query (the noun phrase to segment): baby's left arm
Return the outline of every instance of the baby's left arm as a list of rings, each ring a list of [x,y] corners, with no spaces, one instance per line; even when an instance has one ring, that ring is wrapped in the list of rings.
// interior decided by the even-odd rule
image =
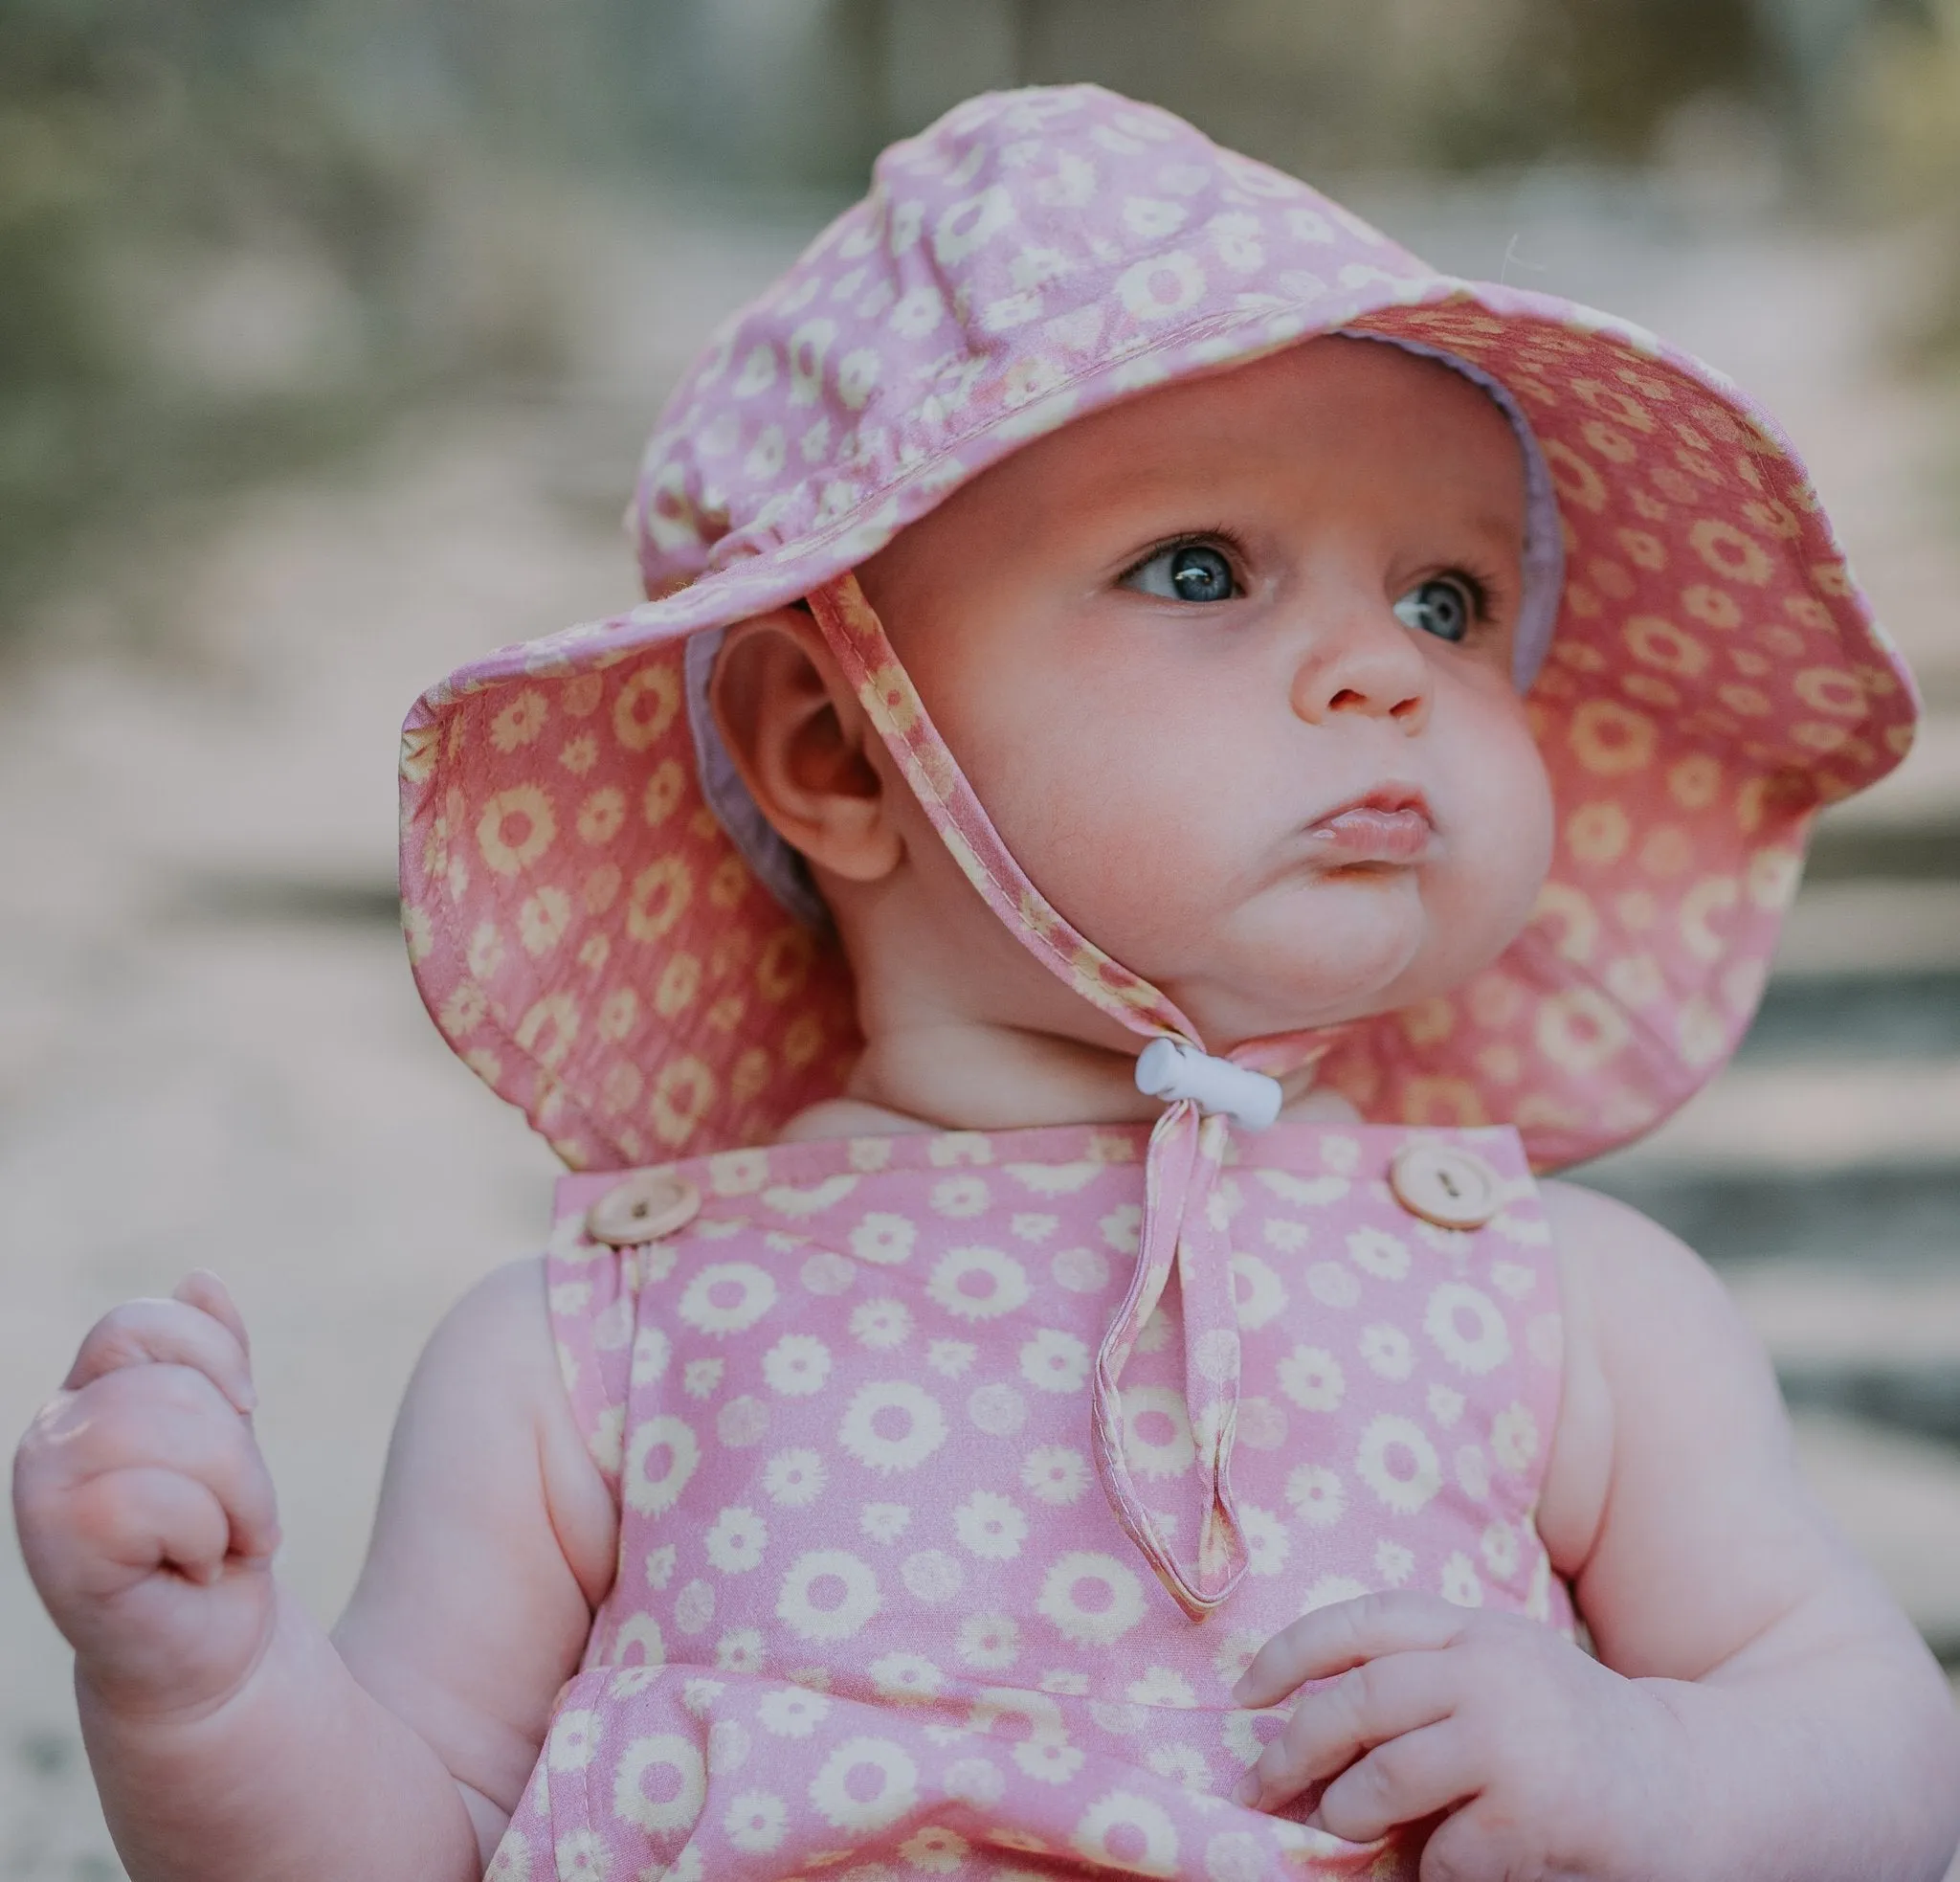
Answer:
[[[1425,1882],[1555,1877],[1659,1882],[1933,1882],[1960,1839],[1960,1724],[1941,1672],[1886,1590],[1838,1535],[1804,1488],[1768,1358],[1718,1281],[1692,1252],[1642,1216],[1590,1191],[1550,1183],[1545,1199],[1561,1248],[1567,1335],[1566,1391],[1537,1521],[1556,1568],[1572,1582],[1599,1661],[1539,1624],[1404,1593],[1385,1593],[1314,1611],[1270,1641],[1237,1689],[1241,1704],[1268,1705],[1307,1680],[1320,1680],[1249,1777],[1245,1799],[1270,1808],[1329,1778],[1313,1821],[1358,1841],[1447,1811],[1422,1859]]]

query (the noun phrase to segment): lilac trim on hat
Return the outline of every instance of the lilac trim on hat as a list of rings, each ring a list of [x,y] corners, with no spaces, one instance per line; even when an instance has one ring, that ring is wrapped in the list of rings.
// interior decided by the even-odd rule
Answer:
[[[1484,369],[1440,348],[1398,336],[1363,330],[1342,329],[1338,337],[1384,343],[1448,367],[1482,389],[1505,414],[1517,438],[1524,463],[1526,508],[1521,572],[1522,594],[1513,645],[1513,682],[1520,695],[1528,690],[1549,650],[1564,589],[1564,541],[1550,473],[1535,433],[1512,393]]]
[[[713,670],[727,630],[718,629],[690,636],[684,653],[686,706],[702,794],[726,834],[777,902],[800,923],[819,930],[831,919],[804,858],[772,828],[748,791],[720,735],[709,701]],[[1513,647],[1513,682],[1521,695],[1529,688],[1549,648],[1564,586],[1564,549],[1556,501],[1543,450],[1514,396],[1487,371],[1445,350],[1402,337],[1344,329],[1337,337],[1379,342],[1440,363],[1480,387],[1503,413],[1517,439],[1523,459],[1526,504],[1520,610]]]

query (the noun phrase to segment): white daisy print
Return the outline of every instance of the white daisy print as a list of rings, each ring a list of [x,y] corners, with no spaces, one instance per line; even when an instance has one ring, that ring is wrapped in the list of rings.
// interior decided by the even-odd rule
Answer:
[[[1175,1782],[1195,1795],[1209,1795],[1211,1787],[1211,1772],[1204,1756],[1193,1747],[1181,1745],[1159,1745],[1147,1753],[1147,1763],[1153,1772]],[[1207,1846],[1208,1871],[1214,1875],[1221,1873],[1215,1853],[1218,1839],[1214,1838]],[[1256,1882],[1263,1871],[1257,1866],[1245,1871],[1246,1882]],[[1256,1859],[1260,1855],[1255,1843],[1254,1849]]]
[[[1036,1213],[1017,1213],[1011,1218],[1010,1228],[1017,1239],[1037,1243],[1046,1240],[1055,1233],[1059,1225],[1058,1220],[1055,1215]]]
[[[1345,1486],[1341,1478],[1327,1467],[1315,1465],[1297,1466],[1289,1474],[1285,1490],[1286,1499],[1302,1521],[1314,1528],[1330,1527],[1340,1519],[1346,1504]]]
[[[929,1874],[953,1874],[961,1868],[970,1851],[969,1841],[954,1831],[942,1826],[927,1826],[900,1845],[899,1853],[912,1869]]]
[[[1253,1629],[1240,1627],[1227,1630],[1214,1653],[1212,1663],[1216,1678],[1229,1690],[1246,1672],[1264,1643],[1265,1634]]]
[[[1449,1429],[1455,1426],[1462,1413],[1465,1403],[1463,1394],[1440,1381],[1429,1386],[1426,1403],[1432,1419],[1442,1428]]]
[[[1466,1496],[1480,1504],[1488,1497],[1490,1487],[1490,1463],[1480,1445],[1468,1445],[1458,1449],[1454,1462],[1457,1482]]]
[[[827,1468],[820,1454],[812,1449],[798,1447],[780,1451],[770,1458],[763,1472],[763,1488],[771,1500],[787,1507],[806,1507],[814,1502],[821,1493],[827,1481]]]
[[[1486,1570],[1498,1580],[1508,1580],[1518,1572],[1522,1557],[1518,1533],[1507,1521],[1496,1520],[1487,1527],[1480,1539],[1480,1551]]]
[[[917,1468],[945,1443],[948,1431],[945,1416],[937,1400],[922,1387],[906,1380],[867,1383],[858,1388],[837,1429],[840,1447],[859,1463],[885,1475]]]
[[[1196,1696],[1187,1681],[1173,1669],[1158,1666],[1147,1668],[1142,1676],[1130,1682],[1126,1689],[1126,1697],[1135,1704],[1148,1707],[1190,1708],[1196,1705]]]
[[[1333,1355],[1320,1347],[1298,1346],[1277,1368],[1278,1381],[1283,1394],[1303,1411],[1331,1412],[1339,1408],[1345,1395],[1345,1371]]]
[[[1444,1562],[1440,1580],[1440,1591],[1444,1600],[1462,1607],[1478,1607],[1483,1603],[1483,1589],[1471,1558],[1463,1551],[1455,1551]]]
[[[1169,1345],[1173,1332],[1170,1320],[1163,1307],[1159,1306],[1148,1316],[1139,1331],[1134,1349],[1139,1353],[1153,1354],[1163,1351]]]
[[[1132,1204],[1121,1206],[1102,1218],[1099,1225],[1105,1243],[1119,1255],[1136,1255],[1140,1245],[1142,1212],[1140,1207]]]
[[[907,1557],[902,1565],[901,1576],[908,1591],[918,1600],[928,1602],[948,1601],[958,1594],[964,1581],[964,1571],[957,1559],[945,1552],[935,1549],[918,1552]]]
[[[726,1629],[721,1636],[716,1647],[716,1665],[720,1670],[742,1674],[751,1674],[761,1671],[764,1655],[761,1630],[751,1627]]]
[[[677,1552],[675,1545],[666,1544],[650,1551],[645,1560],[645,1576],[648,1586],[656,1591],[665,1589],[676,1567]]]
[[[1023,1344],[1018,1359],[1022,1378],[1039,1389],[1058,1393],[1080,1390],[1087,1379],[1091,1355],[1085,1343],[1078,1337],[1058,1330],[1043,1329]]]
[[[811,1396],[822,1389],[832,1369],[832,1355],[823,1341],[813,1335],[791,1333],[781,1336],[762,1358],[764,1379],[770,1389],[784,1396]]]
[[[648,1326],[640,1328],[634,1339],[630,1366],[630,1382],[636,1386],[652,1383],[663,1377],[671,1360],[672,1347],[668,1337],[659,1328]]]
[[[874,1686],[882,1698],[900,1702],[922,1702],[935,1696],[944,1683],[944,1677],[937,1666],[924,1656],[910,1652],[893,1652],[881,1656],[871,1663],[867,1670]]]
[[[1026,1305],[1032,1290],[1023,1266],[1012,1256],[991,1247],[976,1246],[948,1251],[935,1266],[925,1290],[934,1302],[956,1318],[975,1322],[991,1319]]]
[[[1291,1545],[1284,1524],[1272,1512],[1249,1504],[1241,1504],[1239,1510],[1242,1530],[1249,1556],[1249,1570],[1253,1575],[1269,1577],[1280,1574],[1285,1566]]]
[[[1407,1276],[1411,1265],[1411,1252],[1406,1244],[1396,1237],[1377,1228],[1365,1226],[1348,1233],[1347,1246],[1350,1259],[1363,1272],[1386,1281],[1399,1281]]]
[[[1477,1377],[1484,1377],[1511,1355],[1511,1340],[1503,1315],[1486,1295],[1464,1283],[1448,1283],[1437,1288],[1430,1297],[1424,1316],[1424,1330],[1446,1359],[1459,1371]]]
[[[1283,1284],[1272,1266],[1258,1257],[1248,1253],[1235,1253],[1229,1258],[1238,1326],[1245,1331],[1256,1331],[1269,1323],[1285,1308],[1287,1296]]]
[[[1062,1445],[1043,1445],[1030,1452],[1024,1463],[1020,1478],[1025,1489],[1042,1502],[1056,1506],[1071,1505],[1080,1499],[1090,1482],[1090,1466],[1078,1450]]]
[[[824,1250],[809,1257],[798,1270],[800,1282],[807,1291],[826,1298],[847,1292],[857,1280],[857,1269],[848,1258],[833,1250]]]
[[[589,1829],[573,1830],[557,1838],[554,1851],[557,1876],[569,1882],[604,1882],[607,1860],[605,1847],[596,1832]],[[634,1806],[630,1793],[625,1813],[615,1809],[615,1813],[631,1817]]]
[[[928,1344],[926,1358],[927,1366],[944,1377],[958,1378],[969,1369],[977,1356],[977,1348],[970,1342],[952,1339],[935,1339]]]
[[[931,1207],[940,1215],[955,1220],[969,1220],[983,1213],[991,1200],[991,1193],[985,1180],[976,1175],[962,1175],[948,1177],[936,1184],[931,1195]]]
[[[627,1507],[638,1513],[657,1516],[673,1508],[700,1464],[700,1445],[692,1428],[683,1421],[670,1414],[660,1414],[635,1426],[623,1461],[621,1494]]]
[[[1285,1443],[1288,1427],[1287,1415],[1283,1408],[1268,1398],[1258,1395],[1240,1399],[1236,1425],[1236,1441],[1254,1449],[1276,1449]]]
[[[1019,1652],[1019,1632],[1017,1624],[1006,1615],[969,1615],[961,1624],[957,1637],[957,1652],[965,1663],[982,1671],[1001,1671],[1011,1668]]]
[[[849,1234],[851,1252],[862,1261],[880,1266],[898,1266],[909,1259],[917,1239],[916,1223],[902,1215],[881,1212],[869,1213]]]
[[[1270,1218],[1263,1223],[1261,1234],[1268,1246],[1282,1254],[1296,1255],[1305,1248],[1310,1239],[1311,1232],[1306,1222],[1285,1218]]]
[[[1122,1868],[1147,1875],[1170,1876],[1177,1873],[1179,1843],[1174,1824],[1163,1807],[1146,1798],[1123,1791],[1110,1791],[1082,1814],[1072,1839],[1073,1848],[1098,1867]],[[1111,1842],[1123,1831],[1120,1857]]]
[[[976,1388],[969,1396],[967,1404],[968,1413],[973,1423],[983,1431],[994,1436],[1009,1436],[1019,1430],[1027,1419],[1026,1400],[1016,1389],[1004,1381],[996,1380]]]
[[[1388,1586],[1399,1587],[1408,1580],[1415,1565],[1414,1553],[1405,1545],[1385,1538],[1378,1542],[1374,1554],[1374,1564],[1377,1573]]]
[[[775,1607],[776,1617],[801,1638],[812,1642],[830,1643],[852,1638],[880,1611],[882,1603],[875,1574],[866,1563],[845,1550],[824,1549],[806,1552],[792,1563],[780,1587]]]
[[[596,1750],[599,1734],[598,1713],[589,1709],[574,1709],[561,1714],[551,1727],[546,1749],[546,1760],[549,1769],[560,1772],[582,1769],[589,1765]]]
[[[886,1297],[863,1303],[853,1311],[849,1330],[855,1338],[871,1350],[890,1350],[902,1344],[911,1331],[912,1317],[908,1309],[898,1300]]]
[[[1342,1311],[1353,1307],[1360,1299],[1360,1283],[1350,1270],[1333,1262],[1321,1262],[1307,1270],[1306,1281],[1309,1292],[1323,1305]]]
[[[762,1400],[748,1395],[743,1395],[723,1405],[716,1418],[717,1435],[724,1445],[732,1448],[746,1448],[759,1444],[767,1434],[769,1418],[768,1406]]]
[[[702,1400],[710,1397],[719,1386],[724,1371],[724,1361],[719,1357],[692,1359],[683,1367],[683,1390],[691,1397]]]
[[[1062,1783],[1073,1778],[1086,1760],[1083,1752],[1058,1737],[1043,1735],[1031,1737],[1013,1745],[1011,1754],[1014,1762],[1025,1775],[1044,1782]]]
[[[744,1573],[760,1566],[767,1541],[767,1529],[762,1518],[746,1507],[736,1506],[724,1509],[710,1527],[703,1541],[709,1564],[724,1573]]]
[[[681,1632],[691,1635],[699,1634],[711,1624],[715,1610],[716,1599],[714,1587],[704,1580],[697,1579],[689,1581],[680,1591],[676,1600],[674,1613],[675,1624]]]
[[[1183,1394],[1174,1388],[1149,1385],[1131,1388],[1121,1394],[1127,1457],[1133,1470],[1155,1480],[1180,1474],[1189,1468],[1195,1458],[1195,1446]]]
[[[809,1737],[830,1711],[832,1702],[825,1695],[798,1687],[787,1687],[765,1694],[758,1703],[757,1715],[765,1729],[776,1736],[798,1738]]]
[[[1377,1376],[1394,1381],[1405,1380],[1413,1373],[1414,1362],[1413,1343],[1400,1328],[1385,1323],[1375,1323],[1364,1329],[1360,1336],[1359,1351],[1364,1361]]]
[[[819,1814],[837,1828],[853,1831],[878,1831],[900,1820],[913,1808],[917,1800],[917,1765],[905,1751],[892,1740],[861,1736],[847,1740],[834,1751],[809,1785],[809,1799]]]
[[[1098,1552],[1070,1552],[1048,1570],[1036,1604],[1036,1611],[1067,1639],[1080,1646],[1107,1646],[1138,1624],[1146,1612],[1142,1588],[1134,1572],[1114,1557]]]
[[[1501,1468],[1514,1475],[1526,1470],[1539,1453],[1540,1436],[1537,1421],[1528,1407],[1521,1402],[1514,1402],[1495,1416],[1490,1432],[1491,1450]]]
[[[954,1529],[961,1545],[975,1556],[988,1560],[1010,1560],[1018,1557],[1029,1529],[1028,1518],[1008,1497],[990,1491],[974,1491],[954,1512]]]
[[[708,1739],[707,1767],[711,1774],[720,1775],[739,1769],[747,1759],[752,1740],[746,1727],[735,1719],[724,1718],[716,1721],[711,1727]]]
[[[732,1846],[746,1852],[764,1853],[776,1849],[787,1832],[787,1810],[781,1799],[766,1793],[746,1792],[732,1799],[723,1820],[723,1828]]]
[[[860,1510],[859,1527],[868,1539],[889,1546],[902,1536],[909,1525],[911,1517],[910,1508],[904,1504],[890,1502],[866,1503]]]
[[[1071,1292],[1087,1294],[1099,1291],[1108,1285],[1109,1266],[1107,1259],[1097,1250],[1085,1246],[1060,1250],[1052,1260],[1050,1272],[1057,1285]]]
[[[1424,1508],[1441,1487],[1441,1469],[1437,1454],[1425,1432],[1410,1419],[1391,1414],[1379,1414],[1371,1420],[1362,1436],[1355,1462],[1356,1474],[1384,1506],[1400,1514],[1414,1514]]]
[[[983,1758],[969,1758],[956,1760],[947,1767],[943,1781],[947,1796],[977,1809],[989,1808],[998,1802],[1004,1788],[1004,1781],[998,1768]]]
[[[681,1294],[676,1310],[682,1320],[702,1333],[718,1338],[741,1332],[755,1324],[776,1303],[777,1283],[767,1269],[746,1261],[708,1264],[695,1275]]]

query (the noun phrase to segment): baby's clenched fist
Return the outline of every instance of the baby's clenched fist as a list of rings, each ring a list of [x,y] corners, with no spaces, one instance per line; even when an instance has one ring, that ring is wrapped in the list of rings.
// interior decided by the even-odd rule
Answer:
[[[270,1563],[278,1536],[273,1486],[249,1422],[255,1400],[245,1329],[216,1277],[198,1271],[181,1283],[170,1299],[132,1301],[107,1313],[86,1335],[62,1387],[37,1415],[15,1454],[14,1505],[27,1567],[53,1619],[78,1653],[78,1673],[102,1702],[122,1711],[190,1713],[222,1703],[247,1677],[270,1635],[275,1606]]]

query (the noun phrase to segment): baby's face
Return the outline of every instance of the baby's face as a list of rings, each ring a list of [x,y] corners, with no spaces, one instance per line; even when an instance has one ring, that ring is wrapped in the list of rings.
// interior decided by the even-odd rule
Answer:
[[[1384,345],[1325,339],[1212,377],[1162,389],[1063,428],[987,471],[858,571],[902,661],[989,814],[1030,878],[1077,929],[1178,1002],[1212,1044],[1392,1010],[1451,986],[1496,956],[1524,924],[1549,860],[1549,788],[1510,676],[1526,513],[1521,451],[1505,418],[1481,392],[1450,370]]]

